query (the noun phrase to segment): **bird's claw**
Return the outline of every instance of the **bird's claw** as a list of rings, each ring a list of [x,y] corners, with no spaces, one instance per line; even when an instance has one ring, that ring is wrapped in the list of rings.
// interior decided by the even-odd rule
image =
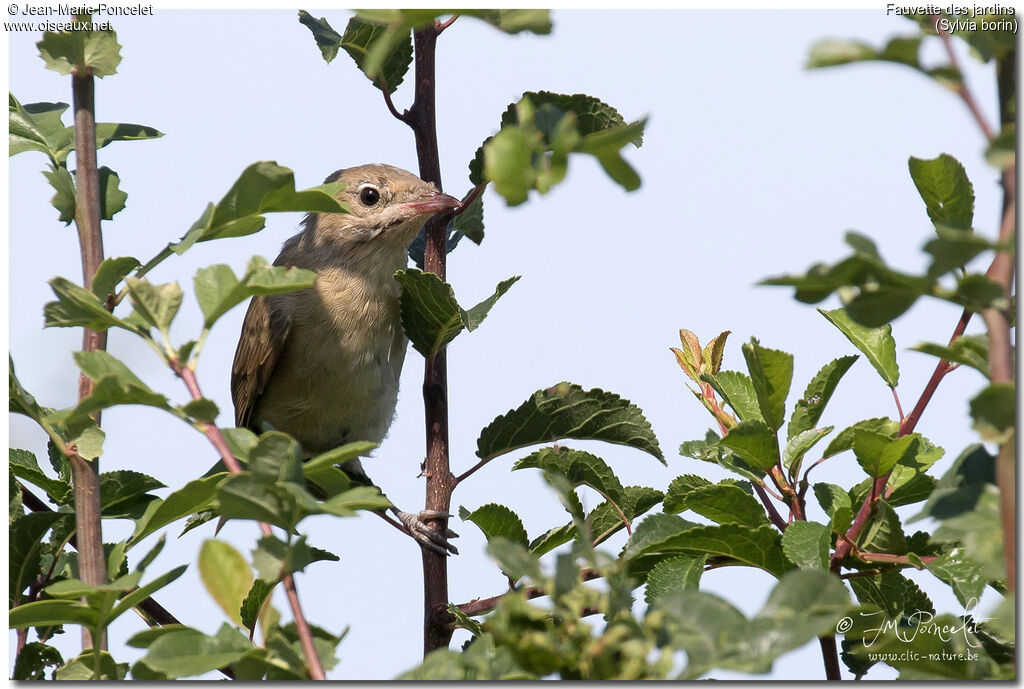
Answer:
[[[401,511],[395,511],[396,515],[408,532],[420,545],[441,555],[458,554],[458,549],[447,540],[457,538],[458,534],[445,527],[441,530],[436,530],[430,527],[426,522],[432,520],[444,520],[454,516],[446,512],[434,510],[425,510],[415,514]]]

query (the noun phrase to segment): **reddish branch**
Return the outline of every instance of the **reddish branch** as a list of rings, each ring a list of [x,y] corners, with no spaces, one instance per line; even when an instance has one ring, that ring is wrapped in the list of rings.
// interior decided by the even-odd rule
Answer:
[[[509,595],[511,591],[488,598],[478,599],[455,606],[465,614],[471,616],[484,614],[494,609],[500,600]],[[521,590],[529,601],[548,594],[542,587],[532,586]],[[584,569],[580,573],[581,581],[588,581],[596,579],[602,576],[598,570]]]
[[[313,642],[313,637],[300,603],[292,573],[288,572],[282,576],[282,581],[295,623],[301,646],[312,680],[326,680],[322,664]],[[216,425],[211,423],[202,423],[198,426],[217,450],[229,471],[236,474],[242,472],[242,468],[228,446],[225,439]],[[198,400],[203,398],[194,370],[188,366],[183,366],[176,361],[171,361],[175,373],[183,380],[193,399]],[[259,527],[263,536],[273,536],[273,532],[269,524],[259,521]]]

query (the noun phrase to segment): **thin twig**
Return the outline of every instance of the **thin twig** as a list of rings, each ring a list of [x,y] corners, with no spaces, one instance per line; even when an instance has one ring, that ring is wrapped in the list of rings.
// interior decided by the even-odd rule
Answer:
[[[458,19],[459,15],[455,14],[447,20],[445,22],[436,24],[436,33],[439,35],[445,30],[449,27]]]
[[[398,120],[408,124],[410,120],[408,111],[403,112],[399,112],[393,102],[386,80],[381,75],[379,86],[389,111]]]
[[[899,397],[898,393],[895,387],[891,388],[892,393],[899,416],[900,422],[901,424],[905,417]]]
[[[857,556],[868,562],[889,563],[911,566],[917,569],[922,569],[919,565],[914,562],[910,561],[908,555],[899,555],[884,553],[874,553],[859,551]],[[931,563],[938,559],[938,556],[920,556],[920,560],[924,563]]]
[[[933,25],[944,46],[951,65],[961,76],[961,82],[956,86],[955,90],[970,111],[986,139],[991,140],[994,136],[993,130],[984,117],[972,93],[963,80],[964,73],[961,69],[953,47],[950,34],[942,28],[939,15],[933,15]]]
[[[302,609],[292,573],[286,572],[281,578],[289,603],[302,649],[309,669],[311,678],[315,680],[326,680],[322,664],[313,642],[312,634]],[[242,473],[241,466],[232,453],[218,427],[211,423],[202,423],[199,427],[220,454],[222,460],[231,473]],[[194,370],[188,366],[181,366],[175,361],[171,361],[172,367],[175,373],[183,380],[193,399],[198,400],[203,398]],[[259,522],[260,531],[265,536],[274,536],[271,526],[264,522]]]
[[[471,616],[484,614],[494,609],[500,600],[515,591],[509,591],[489,598],[477,599],[466,603],[455,605],[464,614]],[[532,586],[521,590],[528,600],[548,595],[542,587]],[[580,573],[581,581],[585,582],[602,577],[600,571],[592,569],[583,569]]]

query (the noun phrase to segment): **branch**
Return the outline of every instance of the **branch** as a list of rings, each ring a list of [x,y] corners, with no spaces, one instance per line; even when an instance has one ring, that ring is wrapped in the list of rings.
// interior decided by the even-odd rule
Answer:
[[[860,558],[868,562],[889,563],[910,566],[920,570],[922,567],[916,563],[909,560],[908,555],[899,555],[883,553],[873,553],[861,551],[857,553]],[[927,563],[933,562],[938,559],[938,556],[920,556],[920,562]]]
[[[963,74],[953,48],[950,34],[942,28],[939,15],[933,15],[932,19],[934,27],[944,46],[951,65],[961,76],[961,82],[956,86],[955,90],[970,111],[986,139],[991,140],[994,136],[993,131],[981,112],[972,93],[963,80]]]
[[[434,356],[425,360],[423,391],[426,433],[426,454],[424,475],[426,479],[425,509],[448,513],[456,481],[450,470],[448,426],[447,369],[446,351],[443,349]],[[414,31],[415,63],[415,100],[402,119],[414,131],[420,177],[442,189],[436,128],[435,109],[436,80],[435,57],[439,27],[436,23]],[[447,558],[424,547],[422,554],[424,590],[424,655],[435,649],[448,647],[452,634],[451,616],[448,612]],[[424,269],[444,280],[446,272],[447,218],[434,215],[425,224],[426,244],[424,254]],[[431,521],[429,526],[444,533],[447,528],[446,520]]]
[[[93,276],[103,259],[103,247],[100,223],[100,200],[96,148],[95,121],[94,78],[89,71],[76,68],[72,75],[76,166],[76,193],[75,220],[79,239],[84,288],[90,290]],[[76,454],[68,458],[72,473],[77,533],[80,545],[79,568],[81,581],[92,586],[107,584],[107,572],[102,543],[101,509],[98,460],[87,461]],[[107,333],[83,329],[82,352],[92,352],[106,350]],[[79,375],[78,401],[90,396],[94,383],[83,373]],[[84,625],[82,631],[83,649],[93,647],[93,638]],[[97,641],[101,650],[106,649],[106,637],[104,633]],[[98,411],[94,416],[96,423],[101,423]],[[108,309],[112,307],[108,299]]]
[[[282,576],[282,581],[293,617],[311,678],[315,680],[326,680],[322,664],[313,642],[312,634],[302,609],[292,573],[288,572]],[[218,427],[212,423],[202,423],[199,427],[217,450],[222,460],[231,473],[242,473],[241,467],[228,446]],[[194,370],[188,366],[181,366],[177,361],[171,361],[173,370],[184,382],[194,401],[203,398]],[[264,536],[273,536],[271,526],[264,522],[259,522],[259,528]]]
[[[469,616],[481,615],[493,610],[501,599],[514,592],[511,591],[484,599],[475,599],[469,602],[456,605],[460,611]],[[537,586],[531,586],[521,590],[529,601],[530,600],[547,595],[546,591],[542,588]],[[584,568],[581,572],[581,582],[601,578],[601,573],[597,570]]]

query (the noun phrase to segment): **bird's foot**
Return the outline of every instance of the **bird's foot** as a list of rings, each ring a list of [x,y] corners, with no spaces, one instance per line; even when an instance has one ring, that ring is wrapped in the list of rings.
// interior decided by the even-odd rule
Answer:
[[[433,510],[425,510],[415,514],[396,510],[392,510],[410,535],[423,547],[445,556],[452,554],[458,554],[457,548],[449,542],[449,539],[457,538],[458,534],[444,526],[439,530],[435,530],[426,523],[432,520],[445,520],[454,516],[446,512]]]

